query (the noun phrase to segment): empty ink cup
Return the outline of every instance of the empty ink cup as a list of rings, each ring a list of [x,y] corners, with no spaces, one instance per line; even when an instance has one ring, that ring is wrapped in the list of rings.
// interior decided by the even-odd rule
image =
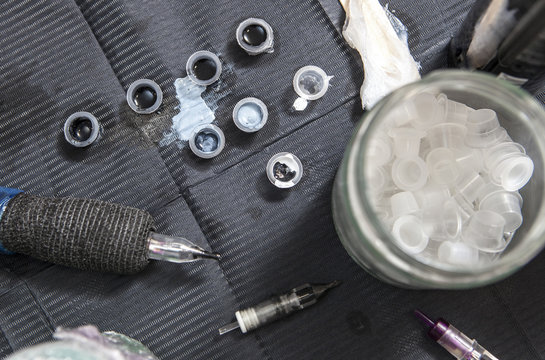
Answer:
[[[161,89],[157,83],[148,79],[141,79],[132,83],[127,90],[126,99],[130,108],[137,113],[142,114],[150,114],[156,111],[162,103],[163,98],[163,94]]]
[[[409,125],[411,118],[413,114],[411,111],[411,107],[401,104],[398,106],[394,107],[385,119],[385,123],[387,127],[404,127]]]
[[[405,288],[430,289],[462,289],[479,287],[499,281],[516,272],[545,248],[545,186],[545,109],[531,94],[485,73],[460,70],[440,70],[427,75],[420,80],[404,86],[392,92],[364,113],[362,120],[357,126],[346,150],[334,184],[332,202],[334,223],[341,242],[350,255],[360,266],[379,279],[393,285]],[[507,232],[517,226],[518,212],[516,201],[507,201],[512,195],[492,196],[484,202],[483,188],[492,181],[489,170],[484,166],[484,152],[496,144],[508,142],[510,138],[524,147],[527,156],[534,164],[532,177],[519,192],[525,204],[519,209],[524,221],[516,231]],[[418,165],[419,161],[400,167],[406,159],[379,155],[384,136],[392,128],[406,127],[433,133],[437,124],[453,124],[432,139],[422,138],[418,158],[425,163],[422,171]],[[459,147],[449,147],[460,173],[453,184],[438,184],[425,162],[432,150],[457,143]],[[396,219],[385,210],[393,193],[412,191],[420,210]],[[413,238],[428,238],[429,242],[424,251],[405,250],[392,231],[395,224],[399,235],[399,228],[412,229]],[[381,198],[377,199],[377,187],[370,183],[378,180],[371,173],[378,167],[388,170],[390,163],[393,189],[381,192]],[[459,126],[466,126],[467,130],[464,145],[452,140],[451,133],[457,134]],[[502,164],[497,171],[504,179],[513,178],[520,170],[506,171],[507,165]],[[418,223],[423,236],[414,226],[401,227],[405,217],[413,217],[411,224]],[[428,174],[415,190],[405,183],[415,184],[426,171]],[[442,259],[438,258],[439,247],[446,242],[466,245],[444,245]],[[492,209],[491,220],[478,221]],[[467,246],[473,247],[469,255],[455,255],[467,250]],[[393,139],[389,138],[391,148],[393,153]],[[491,109],[492,112],[472,109]],[[475,142],[465,141],[469,136]],[[484,239],[476,236],[485,233]],[[478,262],[474,257],[478,251]]]
[[[445,123],[453,123],[463,125],[467,122],[468,115],[473,110],[466,105],[462,103],[450,100],[443,94],[438,95],[438,101],[439,105],[443,107],[445,112]]]
[[[191,55],[187,61],[186,66],[186,71],[190,79],[198,85],[207,86],[217,81],[221,75],[222,69],[221,62],[217,55],[209,51],[201,50],[203,51],[198,51]]]
[[[504,238],[505,219],[500,215],[495,212],[487,210],[479,210],[470,218],[468,223],[462,233],[462,239],[466,244],[484,252],[500,252],[504,250],[507,245]]]
[[[475,110],[469,113],[467,123],[466,122],[467,132],[465,143],[469,146],[475,148],[486,148],[498,143],[504,139],[506,135],[505,129],[500,126],[496,112],[490,109],[478,109],[480,110]]]
[[[502,161],[507,158],[521,155],[525,155],[525,150],[523,146],[514,142],[510,141],[508,142],[503,142],[483,150],[483,157],[485,166],[488,170],[492,170],[496,166]]]
[[[462,220],[458,204],[452,199],[450,199],[445,202],[434,207],[429,207],[421,211],[420,214],[423,226],[423,231],[433,240],[438,241],[455,240],[460,236],[462,229]]]
[[[69,116],[64,125],[64,137],[68,143],[75,147],[87,147],[97,140],[101,132],[100,125],[95,116],[88,112],[76,112]]]
[[[296,73],[293,79],[293,87],[295,91],[302,99],[309,100],[316,100],[324,96],[328,89],[330,78],[322,69],[316,66],[306,66],[299,69]]]
[[[394,145],[394,151],[395,155],[399,158],[413,157],[417,157],[419,153],[420,147],[420,141],[426,134],[425,132],[411,128],[393,128],[388,131],[388,135],[393,139]]]
[[[457,239],[461,235],[463,220],[460,209],[457,203],[454,199],[450,199],[444,203],[441,213],[442,221],[442,231],[438,238]]]
[[[421,209],[430,208],[435,208],[445,203],[450,197],[450,193],[449,188],[445,185],[438,184],[434,183],[427,183],[426,186],[417,191],[413,193]]]
[[[489,174],[492,181],[501,185],[506,191],[516,191],[524,187],[533,175],[534,167],[533,161],[527,156],[517,156],[517,157],[506,159],[499,163],[495,169]]]
[[[373,170],[368,172],[368,183],[370,188],[376,195],[376,197],[380,197],[384,191],[390,188],[391,179],[390,175],[384,168],[380,167],[375,167]]]
[[[406,105],[410,110],[411,116],[411,124],[416,128],[422,130],[426,130],[443,121],[444,111],[439,105],[435,96],[428,93],[422,93],[414,96]]]
[[[286,152],[282,152],[275,155],[268,161],[266,171],[269,181],[278,188],[290,188],[296,185],[302,177],[303,171],[303,167],[301,162],[298,157],[291,153]]]
[[[189,141],[190,148],[196,156],[206,159],[212,158],[221,153],[225,145],[225,137],[223,131],[218,127],[212,124],[207,124],[196,127],[193,131]]]
[[[455,184],[455,188],[457,192],[465,198],[469,203],[473,203],[477,199],[480,190],[484,187],[486,183],[480,174],[472,170],[467,170],[460,175]]]
[[[392,233],[394,239],[397,245],[404,251],[409,254],[417,254],[422,252],[427,247],[429,240],[428,236],[423,231],[422,223],[419,218],[413,215],[404,215],[397,219],[393,224]]]
[[[504,218],[505,222],[505,232],[513,232],[519,228],[522,225],[523,219],[521,212],[522,198],[519,193],[506,191],[502,189],[502,190],[491,193],[486,196],[479,202],[479,210],[488,210],[496,212]]]
[[[441,243],[438,250],[438,256],[439,260],[452,264],[459,265],[465,265],[470,266],[476,264],[479,260],[479,251],[461,242],[454,242],[446,241]]]
[[[379,166],[381,166],[391,161],[393,157],[393,147],[392,142],[386,134],[382,133],[383,134],[377,134],[377,136],[370,140],[368,155],[370,159],[370,163]]]
[[[474,203],[471,203],[460,194],[455,194],[452,198],[455,203],[457,204],[459,213],[461,218],[462,224],[465,225],[471,216],[473,216],[475,212],[475,208],[473,204]]]
[[[269,53],[273,52],[274,39],[273,30],[271,26],[267,22],[262,19],[256,18],[248,18],[239,24],[236,31],[236,38],[239,46],[250,55],[258,55],[264,53]]]
[[[482,153],[482,150],[468,147],[464,147],[457,149],[453,149],[453,153],[455,157],[457,163],[461,169],[471,169],[477,172],[481,172],[484,167],[484,161]]]
[[[495,193],[505,191],[501,186],[490,182],[487,182],[479,191],[477,197],[478,202],[480,203],[485,200],[488,196],[495,194]]]
[[[453,153],[449,148],[439,147],[430,151],[426,157],[426,162],[430,178],[438,184],[451,184],[455,183],[460,175],[460,168],[459,168]]]
[[[404,192],[400,192],[393,195],[390,199],[391,208],[392,212],[391,211],[393,218],[398,218],[401,216],[411,214],[419,211],[419,206],[414,196],[411,192],[406,191]]]
[[[241,100],[236,104],[233,113],[233,120],[236,126],[241,130],[245,132],[250,133],[258,131],[266,124],[268,117],[268,110],[266,105],[259,99],[253,97],[249,97]]]
[[[431,148],[436,148],[441,147],[453,149],[456,148],[461,148],[465,147],[464,140],[466,135],[467,129],[464,125],[457,124],[451,123],[442,123],[433,126],[427,130],[427,138],[430,144]]]
[[[524,147],[518,143],[510,142],[506,142],[495,145],[484,152],[484,162],[489,171],[491,181],[503,187],[509,191],[516,191],[522,188],[529,180],[533,174],[534,166],[533,162],[525,153]]]
[[[407,191],[415,191],[421,189],[426,184],[428,177],[428,170],[425,162],[420,157],[413,157],[411,158],[399,158],[395,160],[392,166],[392,179],[395,185],[401,189]]]

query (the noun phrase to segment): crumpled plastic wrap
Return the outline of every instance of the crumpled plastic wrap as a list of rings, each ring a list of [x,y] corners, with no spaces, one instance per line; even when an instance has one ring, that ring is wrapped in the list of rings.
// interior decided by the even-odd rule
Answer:
[[[54,338],[60,341],[45,343],[30,347],[12,354],[5,360],[159,360],[143,344],[138,341],[121,334],[114,332],[107,332],[101,333],[95,326],[87,325],[72,329],[58,328],[54,334]]]
[[[360,91],[363,109],[369,109],[381,99],[392,91],[406,84],[420,79],[419,65],[412,56],[406,42],[399,38],[391,23],[385,10],[377,0],[339,0],[346,12],[346,19],[343,31],[343,35],[348,44],[359,52],[364,66],[364,80]]]

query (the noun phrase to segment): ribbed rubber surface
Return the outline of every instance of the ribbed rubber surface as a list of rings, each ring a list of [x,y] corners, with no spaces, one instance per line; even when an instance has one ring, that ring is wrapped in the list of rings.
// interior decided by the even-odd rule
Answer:
[[[132,274],[142,270],[148,264],[147,251],[147,240],[150,231],[154,230],[154,221],[149,213],[135,208],[94,200],[66,198],[45,198],[24,194],[19,194],[9,202],[0,222],[0,242],[11,251],[53,263],[86,270],[124,274]]]

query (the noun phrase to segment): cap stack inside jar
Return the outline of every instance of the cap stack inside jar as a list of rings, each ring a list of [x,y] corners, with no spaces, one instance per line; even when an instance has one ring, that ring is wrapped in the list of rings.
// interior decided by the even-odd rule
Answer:
[[[366,190],[379,217],[391,231],[395,242],[404,251],[422,260],[434,260],[455,265],[468,266],[494,260],[506,248],[514,233],[522,224],[521,206],[522,198],[518,192],[529,180],[532,175],[534,166],[524,147],[512,140],[505,129],[501,127],[496,113],[490,109],[473,109],[464,104],[450,100],[443,94],[437,95],[422,93],[392,109],[379,130],[374,133],[368,143],[365,160]]]

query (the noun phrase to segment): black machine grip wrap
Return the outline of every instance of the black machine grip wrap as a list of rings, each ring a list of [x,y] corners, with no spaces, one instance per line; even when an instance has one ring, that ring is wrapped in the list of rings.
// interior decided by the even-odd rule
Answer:
[[[150,231],[154,231],[154,220],[148,212],[126,206],[95,200],[67,198],[45,198],[21,193],[10,200],[0,222],[0,242],[8,250],[49,262],[85,270],[130,274],[140,271],[148,264],[147,242]]]

